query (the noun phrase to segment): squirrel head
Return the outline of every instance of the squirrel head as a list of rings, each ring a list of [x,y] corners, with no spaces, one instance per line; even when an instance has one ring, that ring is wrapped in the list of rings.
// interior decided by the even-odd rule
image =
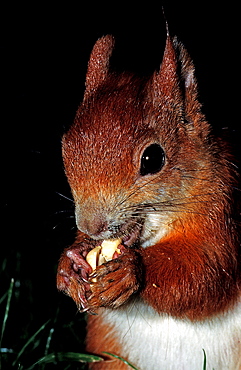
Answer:
[[[210,128],[201,111],[198,95],[193,63],[182,44],[168,35],[161,67],[149,78],[140,78],[127,73],[118,74],[111,71],[109,63],[114,46],[114,40],[112,36],[107,35],[96,42],[89,60],[86,81],[86,88],[83,101],[79,108],[73,125],[63,138],[63,156],[66,173],[74,197],[76,209],[76,220],[79,230],[96,239],[112,239],[122,237],[128,245],[138,238],[143,246],[151,244],[174,230],[173,225],[184,219],[200,212],[200,204],[206,204],[211,191],[218,193],[218,180],[211,182],[206,179],[215,178],[215,173],[222,164],[220,158],[220,166],[216,162],[216,169],[210,168],[215,150],[215,145],[210,138]],[[228,175],[223,171],[223,177]]]

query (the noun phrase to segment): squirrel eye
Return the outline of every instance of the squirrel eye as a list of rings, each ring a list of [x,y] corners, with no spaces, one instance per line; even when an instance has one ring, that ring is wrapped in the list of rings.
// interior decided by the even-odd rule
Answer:
[[[144,176],[148,174],[154,174],[160,171],[164,164],[165,160],[165,155],[164,151],[160,145],[158,144],[153,144],[149,146],[144,150],[141,160],[141,164],[140,171],[141,176]]]

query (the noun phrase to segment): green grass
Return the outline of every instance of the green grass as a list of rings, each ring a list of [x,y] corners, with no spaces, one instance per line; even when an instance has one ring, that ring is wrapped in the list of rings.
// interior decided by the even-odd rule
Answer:
[[[49,369],[53,368],[60,369],[71,369],[69,368],[82,369],[86,368],[84,364],[89,362],[102,361],[100,357],[77,352],[67,352],[62,350],[58,343],[58,337],[53,335],[57,326],[58,327],[58,331],[63,330],[66,334],[66,330],[70,332],[68,338],[72,339],[72,342],[78,341],[78,333],[75,333],[73,328],[74,322],[68,322],[67,325],[62,323],[58,322],[58,314],[54,317],[46,322],[33,333],[31,334],[26,333],[26,336],[20,340],[12,335],[12,346],[4,346],[4,339],[7,338],[6,342],[9,342],[8,333],[8,327],[11,327],[11,322],[10,313],[12,308],[11,303],[14,291],[14,279],[11,279],[10,286],[8,290],[3,296],[0,301],[1,305],[5,305],[5,309],[1,331],[0,352],[0,369],[8,368],[21,370],[44,369]],[[74,363],[75,363],[74,367],[69,366]]]
[[[62,209],[69,209],[67,202],[54,193],[44,193],[42,188],[42,195],[37,206],[36,199],[29,199],[23,191],[17,208],[21,214],[15,223],[13,218],[14,210],[11,199],[6,202],[7,206],[4,210],[4,219],[2,227],[2,236],[0,252],[0,370],[13,369],[23,370],[32,369],[49,370],[54,369],[63,370],[67,369],[76,370],[87,369],[87,361],[97,361],[97,357],[86,354],[84,344],[86,321],[85,315],[78,313],[76,306],[70,298],[57,291],[56,284],[56,269],[60,254],[66,246],[72,243],[74,236],[74,218],[65,217],[72,213],[62,213]]]
[[[84,353],[74,352],[56,351],[56,345],[58,348],[58,337],[54,337],[55,328],[59,326],[58,331],[62,330],[66,333],[66,325],[61,327],[61,323],[58,322],[58,314],[51,319],[48,320],[31,335],[30,336],[26,335],[25,340],[20,341],[17,346],[15,343],[16,338],[12,337],[13,341],[13,346],[5,347],[1,345],[4,343],[4,337],[8,335],[8,328],[11,324],[9,316],[11,309],[11,303],[14,291],[14,279],[11,279],[10,285],[7,291],[0,300],[0,304],[3,305],[6,303],[2,326],[0,344],[0,369],[8,368],[21,370],[48,369],[54,368],[59,369],[85,369],[87,363],[93,362],[104,361],[101,357]],[[67,325],[67,330],[69,331],[73,341],[75,340],[79,341],[78,334],[73,331],[74,320]],[[133,369],[139,370],[121,357],[112,354],[107,352],[102,352],[119,359]]]

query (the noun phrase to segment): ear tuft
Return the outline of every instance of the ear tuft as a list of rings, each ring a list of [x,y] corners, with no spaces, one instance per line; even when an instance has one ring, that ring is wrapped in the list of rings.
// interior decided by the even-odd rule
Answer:
[[[193,62],[185,48],[182,43],[178,41],[177,37],[174,37],[173,42],[176,52],[178,60],[180,64],[181,69],[180,67],[181,74],[180,78],[184,81],[184,84],[186,89],[195,88],[197,94],[197,84],[195,76],[195,68]]]
[[[165,48],[162,62],[160,68],[159,72],[154,73],[153,85],[153,89],[154,95],[159,105],[165,105],[169,101],[176,100],[179,98],[178,83],[178,74],[177,76],[178,63],[174,46],[171,37],[167,28],[167,36]]]
[[[94,46],[89,60],[86,78],[86,84],[85,97],[96,90],[99,86],[106,78],[108,74],[109,68],[109,62],[114,46],[114,39],[112,35],[107,35],[99,39],[98,39]]]
[[[163,89],[163,87],[168,87],[169,92],[177,83],[177,61],[175,49],[171,37],[170,39],[168,28],[167,29],[167,36],[165,49],[163,58],[159,73],[159,82]]]
[[[208,127],[201,109],[201,105],[198,99],[198,88],[195,73],[195,68],[192,60],[181,42],[179,42],[175,36],[173,39],[169,36],[169,32],[167,28],[167,36],[165,49],[160,71],[154,75],[154,92],[157,103],[161,106],[171,107],[175,106],[180,117],[182,116],[186,123],[191,124],[187,127],[191,128],[195,127],[196,129],[204,132],[204,133],[208,131]]]
[[[198,99],[198,88],[196,79],[195,74],[195,69],[194,64],[188,53],[182,43],[178,41],[175,36],[173,42],[180,67],[179,70],[180,74],[179,78],[180,80],[180,84],[183,90],[185,106],[185,115],[187,122],[195,124],[195,122],[199,122],[204,121],[204,117],[201,111],[201,105]]]

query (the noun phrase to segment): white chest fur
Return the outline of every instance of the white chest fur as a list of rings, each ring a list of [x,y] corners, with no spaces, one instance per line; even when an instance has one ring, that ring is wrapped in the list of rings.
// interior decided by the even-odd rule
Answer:
[[[128,356],[130,362],[142,370],[202,370],[204,361],[204,350],[206,354],[207,362],[206,370],[236,370],[241,369],[241,302],[235,308],[224,315],[219,316],[212,319],[194,323],[187,320],[181,320],[173,318],[167,315],[159,315],[150,307],[141,302],[136,302],[126,308],[117,310],[105,310],[103,314],[104,320],[114,326],[115,329],[118,334],[118,339],[123,347],[123,357]]]

